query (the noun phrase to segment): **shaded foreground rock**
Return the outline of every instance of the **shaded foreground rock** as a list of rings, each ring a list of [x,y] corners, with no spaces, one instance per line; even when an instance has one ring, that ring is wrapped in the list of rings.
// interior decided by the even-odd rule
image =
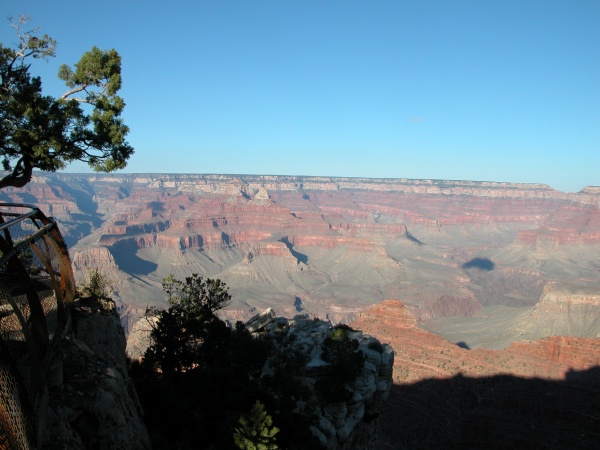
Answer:
[[[472,449],[595,449],[600,448],[600,372],[598,368],[585,371],[573,371],[567,379],[560,381],[502,375],[477,378],[458,375],[448,379],[425,379],[414,384],[394,385],[387,408],[382,417],[379,450],[396,450],[421,448]]]
[[[109,449],[150,449],[151,445],[142,417],[142,413],[133,384],[128,375],[125,359],[125,338],[113,301],[83,299],[75,302],[73,314],[74,327],[72,336],[64,338],[60,343],[51,373],[49,400],[46,416],[46,430],[42,448],[46,450]]]
[[[268,334],[277,344],[278,350],[265,364],[262,377],[267,378],[273,374],[283,358],[292,356],[297,361],[301,361],[300,367],[290,373],[287,382],[304,386],[312,394],[309,399],[295,405],[298,413],[311,418],[310,430],[326,449],[374,449],[377,436],[378,418],[391,390],[394,354],[390,346],[381,343],[373,337],[345,327],[333,327],[330,322],[298,316],[292,319],[277,317],[270,309],[249,320],[253,333],[264,336]],[[339,373],[337,369],[348,362],[326,356],[327,348],[337,336],[355,350],[348,351],[350,355],[361,355],[352,361],[357,361],[356,374],[347,378],[345,373]],[[340,387],[347,390],[338,395],[329,391]],[[348,371],[354,370],[348,364]]]

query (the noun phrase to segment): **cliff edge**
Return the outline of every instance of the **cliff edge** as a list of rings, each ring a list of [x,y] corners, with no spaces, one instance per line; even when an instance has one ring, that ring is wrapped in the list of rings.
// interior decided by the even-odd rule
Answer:
[[[46,423],[42,449],[47,450],[69,449],[74,450],[94,448],[109,449],[150,449],[151,445],[136,392],[127,372],[125,352],[125,337],[113,300],[81,298],[74,303],[72,313],[73,322],[72,333],[60,341],[56,359],[52,362],[49,375],[49,399],[45,416]]]

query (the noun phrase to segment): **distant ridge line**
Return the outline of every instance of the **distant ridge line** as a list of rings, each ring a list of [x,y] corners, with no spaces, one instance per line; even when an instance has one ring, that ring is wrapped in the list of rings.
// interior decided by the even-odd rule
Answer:
[[[384,177],[357,177],[302,175],[283,175],[233,174],[199,173],[161,173],[151,172],[129,173],[95,173],[73,172],[52,172],[34,171],[34,176],[73,177],[100,178],[152,177],[156,178],[167,177],[181,178],[192,177],[199,177],[207,179],[235,179],[242,180],[246,179],[263,181],[268,180],[273,181],[280,180],[291,181],[295,180],[344,181],[387,182],[394,182],[402,184],[412,184],[444,187],[443,185],[479,187],[517,187],[522,186],[531,189],[555,190],[550,185],[542,183],[514,182],[474,180],[417,179],[400,177],[396,178]],[[586,188],[594,188],[593,185]]]

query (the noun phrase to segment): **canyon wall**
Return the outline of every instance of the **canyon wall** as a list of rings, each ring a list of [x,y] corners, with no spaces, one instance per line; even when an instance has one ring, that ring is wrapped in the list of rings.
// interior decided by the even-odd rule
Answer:
[[[114,175],[35,173],[31,183],[21,189],[6,188],[0,192],[1,201],[33,203],[57,219],[69,245],[75,270],[82,279],[89,268],[100,268],[112,281],[113,293],[128,332],[148,305],[164,305],[161,280],[171,273],[180,279],[192,273],[225,280],[234,298],[223,316],[232,320],[245,319],[270,306],[288,318],[300,313],[346,323],[367,307],[388,298],[400,298],[418,322],[441,334],[456,328],[456,317],[471,320],[510,320],[509,333],[495,341],[504,346],[519,338],[519,328],[512,322],[530,313],[535,321],[556,323],[550,334],[571,334],[584,337],[596,333],[596,324],[572,318],[584,313],[598,318],[598,299],[587,294],[600,291],[600,189],[591,186],[578,193],[562,193],[546,185],[465,181],[234,175]],[[479,334],[467,343],[472,346],[490,346]],[[565,306],[582,296],[592,299],[584,306]],[[527,338],[541,337],[547,331],[540,325]]]

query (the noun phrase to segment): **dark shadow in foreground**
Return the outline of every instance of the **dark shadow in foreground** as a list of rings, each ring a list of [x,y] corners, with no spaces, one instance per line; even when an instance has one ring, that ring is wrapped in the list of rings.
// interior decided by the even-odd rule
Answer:
[[[449,379],[431,379],[404,385],[394,385],[392,393],[381,417],[379,444],[381,450],[400,449],[600,449],[600,366],[584,371],[570,371],[564,381],[559,381],[501,375],[482,378],[469,378],[459,375]]]

